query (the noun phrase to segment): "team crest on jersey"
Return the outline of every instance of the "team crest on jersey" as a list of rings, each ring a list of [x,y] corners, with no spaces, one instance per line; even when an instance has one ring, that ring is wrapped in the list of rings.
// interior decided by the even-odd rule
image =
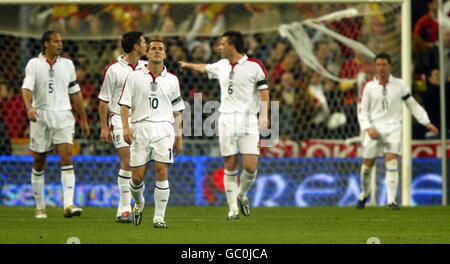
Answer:
[[[153,92],[157,90],[158,83],[156,82],[151,82],[151,91],[153,91]]]

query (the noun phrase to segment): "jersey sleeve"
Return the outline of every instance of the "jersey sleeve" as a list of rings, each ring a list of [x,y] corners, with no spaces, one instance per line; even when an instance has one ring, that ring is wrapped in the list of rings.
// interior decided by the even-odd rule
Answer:
[[[185,108],[183,100],[181,96],[180,89],[179,81],[178,78],[175,77],[176,81],[176,85],[174,90],[170,99],[172,104],[173,112],[179,112],[184,110]]]
[[[80,88],[77,82],[76,77],[75,67],[72,61],[69,61],[69,62],[70,81],[68,87],[69,94],[74,94],[80,91]]]
[[[121,106],[126,106],[129,108],[131,108],[132,102],[133,84],[133,80],[132,73],[130,73],[127,77],[124,84],[122,91],[118,104]]]
[[[218,79],[219,77],[219,66],[221,61],[218,61],[218,62],[210,64],[206,64],[205,67],[206,72],[209,79]]]
[[[32,91],[34,90],[35,82],[35,69],[34,64],[32,60],[30,60],[27,64],[25,68],[25,75],[22,87],[22,89],[26,89]]]
[[[258,68],[257,66],[256,79],[256,86],[258,90],[264,90],[268,89],[267,78],[268,75],[266,70],[262,63],[258,61],[257,60]]]
[[[405,103],[407,107],[411,112],[414,117],[416,118],[419,123],[425,126],[430,123],[430,120],[428,115],[424,108],[417,102],[411,94],[409,88],[405,86],[405,85],[402,81],[402,98]]]
[[[370,89],[368,84],[366,84],[366,85],[361,96],[361,101],[359,110],[360,112],[358,116],[358,120],[360,124],[360,128],[363,132],[364,131],[372,127],[369,116],[370,110],[370,95],[368,91],[368,87]]]
[[[100,91],[98,96],[99,100],[109,103],[111,100],[111,96],[112,92],[115,82],[113,75],[113,71],[109,68],[107,68],[104,73],[101,84]]]

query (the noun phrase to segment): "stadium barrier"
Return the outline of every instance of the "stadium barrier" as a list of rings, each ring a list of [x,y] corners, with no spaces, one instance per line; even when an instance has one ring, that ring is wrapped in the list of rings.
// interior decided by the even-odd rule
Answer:
[[[261,158],[257,180],[249,194],[253,207],[292,206],[302,207],[325,206],[354,206],[360,190],[358,173],[361,159],[350,158]],[[223,171],[222,158],[180,156],[176,158],[175,164],[170,168],[169,177],[171,192],[169,204],[173,206],[221,206],[226,204],[225,196],[223,192]],[[75,156],[74,160],[77,183],[75,192],[77,205],[84,207],[116,207],[119,195],[116,176],[119,166],[119,159],[115,156]],[[32,158],[28,156],[0,156],[0,206],[34,206],[29,174],[32,166]],[[442,178],[440,172],[440,159],[415,158],[413,162],[412,205],[439,205],[441,201],[441,192]],[[59,161],[58,156],[49,156],[47,160],[45,196],[47,207],[62,206],[62,191],[60,182]],[[381,160],[377,164],[377,205],[385,205],[386,195],[384,184],[384,167]],[[146,201],[150,206],[153,202],[153,191],[154,181],[152,169],[150,167],[146,179]]]

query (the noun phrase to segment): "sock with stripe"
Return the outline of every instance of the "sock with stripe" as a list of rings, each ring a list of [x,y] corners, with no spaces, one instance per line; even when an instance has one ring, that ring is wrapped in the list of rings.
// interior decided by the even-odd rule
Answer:
[[[129,188],[132,196],[135,202],[135,205],[141,209],[141,211],[144,207],[145,203],[144,195],[143,195],[145,188],[145,183],[142,181],[141,183],[137,184],[134,183],[132,179],[130,179],[129,182]]]
[[[398,186],[398,177],[399,179],[398,171],[398,167],[397,162],[392,162],[392,161],[386,163],[386,175],[385,182],[386,180],[387,197],[387,201],[388,205],[392,203],[396,203],[396,198]]]
[[[44,174],[44,170],[40,171],[36,171],[33,167],[31,175],[31,179],[33,194],[36,204],[36,209],[40,210],[45,209],[44,185],[45,181]]]
[[[156,181],[154,192],[155,211],[154,215],[154,219],[164,219],[166,209],[170,194],[169,184],[168,180],[164,180],[166,181]]]
[[[117,216],[120,216],[122,212],[126,211],[131,212],[131,195],[130,191],[129,182],[131,178],[131,171],[128,171],[120,169],[118,174],[117,183],[118,181],[119,195],[119,202],[118,207]]]
[[[230,211],[232,211],[238,214],[237,197],[238,189],[238,185],[237,180],[238,170],[231,171],[227,170],[224,170],[224,188],[226,196]]]
[[[75,180],[75,176],[74,172],[73,165],[68,165],[64,166],[61,166],[61,180],[63,187],[64,207],[65,208],[74,205],[74,196]]]
[[[255,181],[257,173],[257,171],[255,171],[252,173],[251,173],[244,170],[243,171],[241,174],[240,179],[239,194],[238,192],[239,197],[245,197]]]
[[[360,180],[361,190],[362,190],[360,194],[359,200],[363,200],[365,198],[369,196],[370,192],[370,185],[371,175],[373,167],[371,168],[363,164],[361,168],[360,176]]]

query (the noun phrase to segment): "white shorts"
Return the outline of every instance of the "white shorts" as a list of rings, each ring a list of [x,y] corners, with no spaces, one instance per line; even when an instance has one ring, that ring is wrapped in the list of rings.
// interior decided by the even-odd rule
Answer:
[[[109,121],[110,131],[113,143],[116,149],[124,148],[125,147],[129,147],[129,144],[125,142],[123,135],[123,128],[121,118],[121,116],[116,114],[111,113],[109,119]],[[130,119],[129,117],[129,121],[130,123]]]
[[[173,163],[173,147],[175,139],[175,134],[173,125],[168,122],[141,122],[132,124],[132,143],[130,149],[130,167],[139,167],[145,165],[149,162],[154,160],[163,163]]]
[[[219,142],[221,154],[224,157],[240,154],[248,154],[259,155],[259,141],[260,137],[259,130],[258,119],[255,114],[241,113],[221,113],[219,117],[218,127],[219,135]]]
[[[38,117],[36,122],[30,122],[30,150],[39,153],[45,153],[52,149],[52,145],[65,144],[73,144],[73,140],[75,129],[75,120],[71,110],[63,111],[37,110]]]
[[[376,157],[382,157],[386,153],[390,153],[394,154],[401,155],[401,150],[402,130],[400,129],[389,133],[379,133],[379,139],[373,140],[368,134],[366,130],[363,134],[362,149],[362,157],[366,159],[372,159]]]

